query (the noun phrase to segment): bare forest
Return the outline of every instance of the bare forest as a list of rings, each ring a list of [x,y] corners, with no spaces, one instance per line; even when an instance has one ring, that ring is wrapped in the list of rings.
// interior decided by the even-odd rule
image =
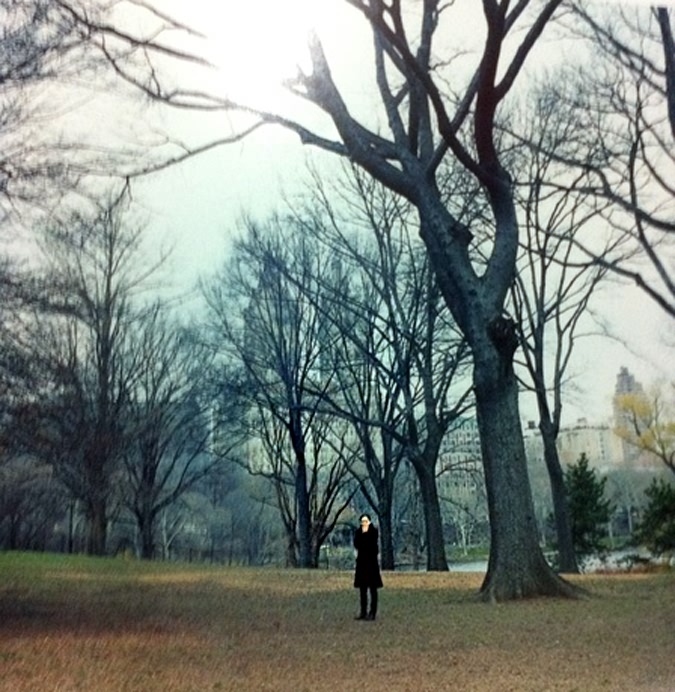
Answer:
[[[485,566],[478,594],[487,603],[541,596],[583,597],[575,578],[588,556],[579,547],[580,510],[570,484],[575,462],[561,458],[561,432],[579,373],[572,366],[591,334],[615,338],[602,313],[603,298],[635,285],[669,333],[675,313],[674,252],[675,52],[672,9],[582,0],[484,0],[480,3],[389,0],[334,0],[316,17],[300,2],[293,23],[309,26],[301,41],[282,21],[267,41],[261,16],[238,58],[218,66],[204,14],[167,0],[0,0],[0,548],[240,565],[351,569],[353,528],[363,510],[376,518],[383,569],[443,572],[476,558]],[[293,189],[266,211],[264,180],[255,191],[261,201],[233,214],[222,235],[223,257],[184,287],[185,257],[158,237],[143,194],[151,182],[204,161],[227,162],[251,142],[264,146],[272,168],[279,136],[308,155],[301,166],[278,168]],[[660,389],[615,401],[616,459],[590,458],[589,485],[602,488],[607,511],[597,552],[652,545],[640,524],[650,499],[648,484],[673,482],[673,379]],[[278,80],[278,101],[253,67],[266,42],[297,48],[294,70]],[[360,67],[350,71],[343,46],[330,29],[334,17],[344,17]],[[208,209],[180,227],[181,238],[197,238],[209,223]],[[233,180],[215,173],[208,184],[225,207]],[[236,27],[237,12],[223,10],[217,21]],[[524,399],[533,403],[529,430],[522,424]]]

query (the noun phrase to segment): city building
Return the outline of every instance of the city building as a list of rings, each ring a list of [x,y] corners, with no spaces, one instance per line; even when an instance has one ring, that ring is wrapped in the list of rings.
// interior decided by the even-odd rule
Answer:
[[[626,416],[620,405],[621,396],[630,395],[644,396],[644,389],[626,367],[622,367],[617,375],[613,404],[613,417],[605,423],[591,423],[585,418],[578,419],[575,423],[561,428],[557,441],[559,457],[563,466],[575,464],[584,453],[592,467],[602,472],[629,468],[654,468],[659,460],[649,459],[637,449],[626,442],[615,431],[627,423]],[[477,423],[472,417],[461,420],[457,426],[447,434],[443,457],[443,468],[457,467],[468,462],[479,463],[481,456]],[[528,421],[523,430],[524,443],[528,462],[533,466],[544,465],[544,453],[542,440],[536,421]]]
[[[613,401],[613,422],[615,430],[626,429],[630,429],[631,425],[631,415],[622,405],[622,401],[627,397],[639,397],[643,398],[645,395],[642,385],[634,377],[626,367],[622,367],[617,376]],[[624,461],[628,464],[635,465],[640,462],[641,452],[637,447],[622,439],[621,441]]]
[[[445,435],[441,456],[441,471],[456,469],[471,469],[482,464],[482,455],[477,421],[475,417],[464,417],[459,419]]]
[[[618,469],[625,466],[625,459],[623,442],[610,425],[591,424],[585,419],[580,419],[573,425],[560,429],[557,444],[560,461],[564,465],[571,465],[576,463],[584,453],[587,457],[590,466],[604,472]]]

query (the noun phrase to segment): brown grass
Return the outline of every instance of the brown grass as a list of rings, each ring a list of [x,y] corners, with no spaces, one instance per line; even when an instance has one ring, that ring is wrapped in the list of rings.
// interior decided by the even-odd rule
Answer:
[[[453,573],[445,574],[384,573],[385,588],[381,593],[381,614],[376,623],[354,621],[357,599],[350,572],[219,568],[8,553],[0,554],[0,690],[14,692],[60,690],[114,691],[253,690],[332,692],[395,690],[522,691],[675,691],[675,573],[589,576],[574,578],[593,595],[584,601],[538,600],[493,606],[478,603],[474,597],[482,575]]]

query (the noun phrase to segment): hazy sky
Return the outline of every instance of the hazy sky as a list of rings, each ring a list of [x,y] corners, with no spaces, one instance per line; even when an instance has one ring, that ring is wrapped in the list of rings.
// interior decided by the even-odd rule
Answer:
[[[200,274],[214,269],[226,256],[228,240],[244,212],[260,217],[280,207],[282,194],[294,194],[304,176],[306,157],[327,161],[328,157],[302,147],[295,135],[268,127],[241,143],[218,149],[139,183],[136,198],[150,220],[150,229],[158,241],[175,245],[173,263],[175,280],[188,288]],[[319,31],[340,79],[356,102],[368,103],[357,53],[353,47],[359,37],[358,26],[352,23],[340,0],[259,0],[254,3],[232,0],[215,3],[210,0],[165,0],[158,5],[212,36],[206,47],[208,56],[223,67],[210,73],[201,84],[230,97],[281,110],[297,107],[278,85],[283,78],[292,75],[295,64],[304,60],[303,38],[308,27],[306,16]],[[611,398],[617,371],[624,364],[646,385],[655,380],[673,380],[673,350],[665,345],[675,343],[675,334],[670,321],[635,288],[613,284],[606,287],[596,307],[625,345],[607,338],[589,337],[579,342],[573,368],[579,392],[569,394],[566,421],[584,416],[593,421],[604,421],[611,414]],[[208,136],[210,130],[228,126],[224,115],[221,121],[189,118],[182,125],[186,138]],[[460,0],[469,18],[479,5],[475,0]],[[533,415],[530,403],[523,401],[524,416]],[[248,38],[256,32],[259,40],[252,44]]]

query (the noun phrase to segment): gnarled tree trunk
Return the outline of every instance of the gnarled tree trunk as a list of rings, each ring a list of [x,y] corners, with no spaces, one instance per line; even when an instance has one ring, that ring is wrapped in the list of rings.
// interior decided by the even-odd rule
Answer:
[[[500,318],[497,324],[492,324],[486,337],[474,346],[474,381],[478,422],[480,433],[491,529],[491,545],[487,573],[481,589],[483,600],[494,602],[540,595],[574,595],[577,591],[557,575],[546,562],[538,542],[538,534],[528,475],[519,414],[517,381],[512,366],[515,332],[509,322]]]

